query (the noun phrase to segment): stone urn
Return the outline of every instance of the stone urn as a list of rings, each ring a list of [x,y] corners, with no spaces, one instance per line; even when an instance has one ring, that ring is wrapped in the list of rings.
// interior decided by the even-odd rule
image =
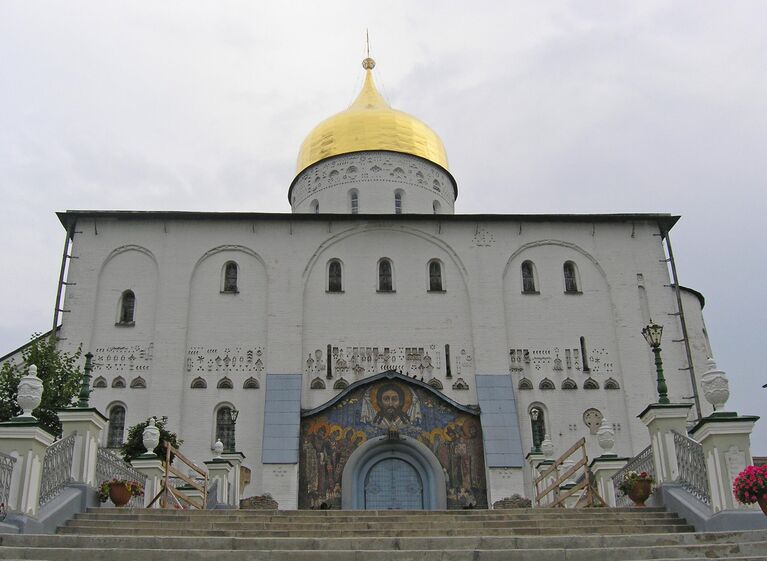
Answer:
[[[160,432],[156,425],[156,421],[154,417],[152,417],[143,431],[142,436],[142,442],[147,454],[155,454],[154,451],[159,444],[160,436]]]
[[[645,507],[645,501],[648,499],[652,492],[652,482],[649,480],[637,480],[627,494],[630,499],[634,502],[636,507]]]
[[[222,458],[222,454],[224,450],[224,446],[221,440],[219,438],[215,443],[213,447],[214,455],[215,453],[214,459],[220,459]]]
[[[597,432],[597,442],[604,452],[605,454],[609,454],[615,443],[615,433],[611,423],[604,417]]]
[[[22,377],[18,385],[17,392],[17,401],[23,412],[21,417],[35,419],[31,412],[40,405],[43,392],[43,383],[41,379],[37,377],[37,365],[30,365],[26,376]]]
[[[729,389],[729,382],[725,372],[717,368],[716,362],[710,357],[707,362],[708,370],[701,376],[701,384],[705,399],[712,404],[715,410],[719,410],[724,406],[728,399],[730,394]]]

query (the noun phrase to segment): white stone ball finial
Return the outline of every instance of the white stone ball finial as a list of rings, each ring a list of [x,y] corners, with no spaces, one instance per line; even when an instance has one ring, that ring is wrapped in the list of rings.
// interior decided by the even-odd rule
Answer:
[[[603,418],[599,428],[597,431],[597,440],[599,445],[606,454],[610,452],[614,446],[615,442],[615,432],[612,425],[606,418]]]
[[[37,419],[32,415],[32,411],[40,405],[43,393],[43,383],[41,379],[37,377],[37,366],[33,364],[29,366],[27,375],[21,378],[17,388],[17,401],[23,412],[20,418]]]
[[[147,454],[154,454],[154,449],[158,446],[160,438],[160,432],[156,425],[156,419],[152,416],[143,431],[142,436],[142,442]]]
[[[224,450],[224,446],[221,440],[219,439],[218,438],[214,445],[213,449],[215,453],[215,455],[214,459],[220,459]]]
[[[707,361],[708,369],[701,378],[701,384],[705,398],[713,406],[715,411],[721,409],[725,404],[729,398],[729,382],[725,372],[717,368],[716,362],[710,356]]]
[[[553,457],[554,450],[554,446],[547,432],[544,438],[540,445],[540,449],[543,454],[545,458],[550,459],[549,458]]]

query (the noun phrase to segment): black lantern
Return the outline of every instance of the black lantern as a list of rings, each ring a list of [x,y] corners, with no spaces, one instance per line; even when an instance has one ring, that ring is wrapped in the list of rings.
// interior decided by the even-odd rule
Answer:
[[[653,323],[642,329],[642,334],[655,355],[655,362],[657,377],[657,390],[659,398],[658,403],[663,404],[669,404],[668,391],[664,376],[662,365],[660,341],[661,342],[663,326]]]

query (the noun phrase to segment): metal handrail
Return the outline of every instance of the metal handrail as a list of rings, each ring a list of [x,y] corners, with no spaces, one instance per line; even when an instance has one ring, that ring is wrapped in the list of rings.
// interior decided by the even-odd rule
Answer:
[[[96,476],[98,484],[115,478],[139,482],[144,489],[146,486],[147,476],[138,471],[125,461],[115,452],[112,449],[102,448],[97,449]],[[132,496],[127,506],[140,508],[144,506],[144,498],[141,496]]]
[[[54,443],[47,449],[44,457],[41,481],[39,505],[44,506],[59,494],[67,484],[73,482],[72,471],[73,456],[76,434],[72,434]]]
[[[655,479],[655,470],[652,450],[652,446],[648,446],[633,458],[620,470],[611,477],[615,491],[616,506],[627,506],[631,504],[630,500],[627,496],[622,494],[619,490],[620,483],[628,472],[634,471],[639,473],[646,472]]]
[[[0,503],[7,506],[10,492],[10,487],[14,466],[16,459],[15,457],[0,453]]]
[[[678,469],[679,473],[677,481],[682,487],[704,503],[710,505],[711,501],[706,462],[701,444],[687,436],[672,430]]]

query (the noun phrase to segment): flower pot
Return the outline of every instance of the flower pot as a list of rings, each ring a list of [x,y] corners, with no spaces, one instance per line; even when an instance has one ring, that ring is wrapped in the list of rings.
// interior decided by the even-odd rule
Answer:
[[[132,496],[131,492],[126,486],[121,484],[111,485],[109,489],[109,497],[110,499],[116,507],[123,507],[131,500]]]
[[[763,496],[757,499],[757,501],[763,513],[767,516],[767,495],[763,495]]]
[[[637,480],[634,484],[632,488],[628,493],[629,498],[635,503],[635,506],[641,507],[645,506],[645,502],[652,492],[652,483],[648,480]]]

